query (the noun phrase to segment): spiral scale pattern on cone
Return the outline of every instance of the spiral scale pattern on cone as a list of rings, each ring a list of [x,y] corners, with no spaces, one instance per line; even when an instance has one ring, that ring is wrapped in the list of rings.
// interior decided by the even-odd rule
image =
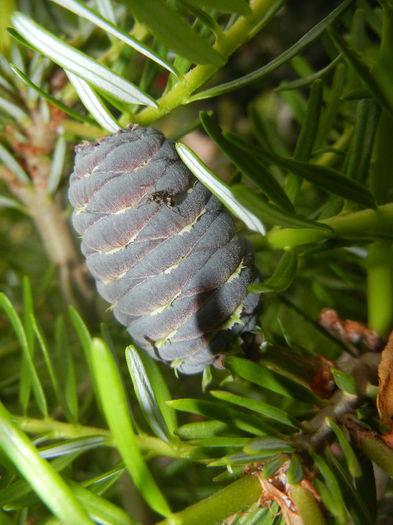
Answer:
[[[95,144],[85,143],[76,147],[75,165],[70,180],[69,199],[74,208],[72,219],[74,227],[82,237],[81,249],[86,258],[87,266],[96,280],[98,292],[112,307],[115,318],[126,327],[137,345],[147,351],[155,358],[173,363],[184,374],[198,373],[213,362],[217,353],[224,352],[227,344],[237,335],[255,325],[258,297],[247,293],[247,287],[259,277],[253,262],[253,251],[251,245],[237,233],[231,216],[217,198],[197,180],[179,158],[172,141],[168,140],[156,129],[133,126],[99,140]]]

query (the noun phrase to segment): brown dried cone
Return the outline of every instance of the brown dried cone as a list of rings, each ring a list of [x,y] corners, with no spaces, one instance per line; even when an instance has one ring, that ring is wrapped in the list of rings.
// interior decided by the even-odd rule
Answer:
[[[225,351],[226,344],[237,335],[255,325],[258,296],[247,293],[247,287],[258,279],[258,273],[253,264],[253,251],[250,243],[237,234],[232,218],[217,198],[196,179],[179,158],[172,142],[155,129],[133,126],[99,140],[94,144],[86,143],[76,147],[75,167],[70,179],[69,199],[74,207],[73,224],[82,237],[81,250],[86,257],[88,268],[96,279],[98,291],[112,306],[114,315],[119,322],[126,326],[136,344],[158,359],[171,362],[182,372],[188,374],[199,372],[214,361],[216,354]]]

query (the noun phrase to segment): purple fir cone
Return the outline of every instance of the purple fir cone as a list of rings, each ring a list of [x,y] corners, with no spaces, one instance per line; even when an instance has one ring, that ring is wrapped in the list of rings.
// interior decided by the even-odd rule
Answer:
[[[97,282],[97,289],[101,296],[111,304],[115,318],[126,327],[136,344],[157,359],[169,362],[184,374],[198,373],[214,362],[216,355],[225,351],[227,344],[239,334],[255,327],[258,296],[247,293],[247,287],[258,279],[258,272],[253,264],[253,250],[249,242],[237,233],[231,216],[217,198],[197,180],[179,158],[172,141],[168,140],[156,129],[133,126],[99,140],[94,144],[86,143],[76,147],[75,165],[70,180],[69,199],[74,208],[72,218],[74,227],[82,237],[81,249],[86,258],[87,265]]]

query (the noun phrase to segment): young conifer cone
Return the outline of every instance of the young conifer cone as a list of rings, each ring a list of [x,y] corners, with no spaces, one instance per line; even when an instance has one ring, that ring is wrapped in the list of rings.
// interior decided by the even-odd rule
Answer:
[[[74,208],[72,219],[74,227],[82,237],[81,249],[86,258],[87,265],[96,280],[99,294],[111,304],[115,318],[126,327],[136,344],[158,359],[169,362],[184,374],[198,373],[214,361],[216,354],[224,352],[228,344],[234,337],[255,325],[258,296],[247,293],[247,287],[259,277],[253,262],[253,251],[250,243],[237,233],[231,216],[217,198],[197,180],[179,158],[172,141],[168,140],[156,129],[133,126],[98,140],[95,144],[85,143],[76,147],[75,165],[70,180],[69,199]]]

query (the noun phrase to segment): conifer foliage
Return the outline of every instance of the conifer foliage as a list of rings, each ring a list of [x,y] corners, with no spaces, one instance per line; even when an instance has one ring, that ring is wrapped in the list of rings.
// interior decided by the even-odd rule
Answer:
[[[0,523],[148,525],[278,525],[372,525],[392,522],[392,365],[393,292],[392,251],[393,199],[391,169],[393,126],[393,1],[357,0],[302,2],[263,0],[1,0],[0,13]]]

